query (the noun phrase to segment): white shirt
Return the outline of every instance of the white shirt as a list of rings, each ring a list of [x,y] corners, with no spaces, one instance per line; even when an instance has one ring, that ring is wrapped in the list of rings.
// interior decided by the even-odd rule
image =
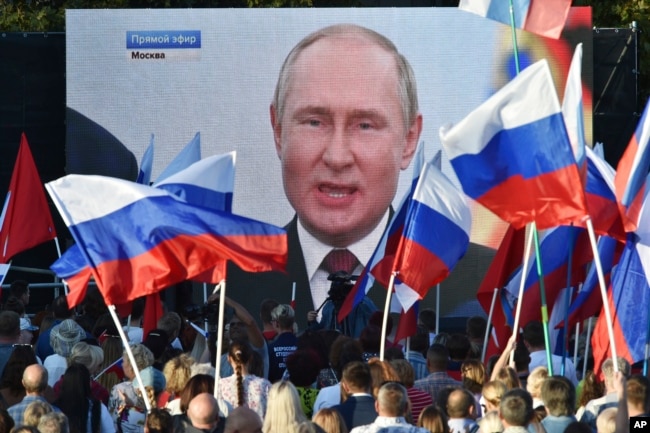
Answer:
[[[324,258],[334,248],[321,242],[308,232],[298,219],[297,231],[303,253],[307,275],[309,276],[311,291],[314,304],[314,310],[320,307],[327,298],[331,283],[327,279],[329,275],[326,271],[320,268]],[[357,242],[348,246],[347,249],[354,254],[360,263],[353,271],[353,275],[358,275],[362,272],[364,265],[368,262],[380,240],[388,222],[389,211],[387,210],[380,222],[374,230],[364,238]],[[319,312],[319,321],[321,317]]]

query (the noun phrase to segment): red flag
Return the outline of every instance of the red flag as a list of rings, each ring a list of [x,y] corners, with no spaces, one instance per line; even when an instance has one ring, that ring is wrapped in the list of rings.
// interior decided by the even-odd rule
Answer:
[[[495,288],[500,292],[521,264],[523,257],[525,238],[525,228],[516,229],[510,224],[477,293],[476,297],[484,310],[489,314]],[[492,321],[495,336],[499,345],[504,348],[513,330],[507,324],[506,316],[503,310],[501,302],[497,299],[493,310]],[[487,359],[492,355],[501,353],[493,338],[490,337],[486,354]]]
[[[160,298],[159,293],[154,293],[146,296],[143,318],[142,326],[143,330],[143,336],[147,336],[149,332],[158,327],[157,324],[158,321],[163,314],[163,307]]]
[[[0,220],[0,259],[4,264],[15,255],[56,237],[54,225],[43,187],[26,138],[23,132],[16,162]]]

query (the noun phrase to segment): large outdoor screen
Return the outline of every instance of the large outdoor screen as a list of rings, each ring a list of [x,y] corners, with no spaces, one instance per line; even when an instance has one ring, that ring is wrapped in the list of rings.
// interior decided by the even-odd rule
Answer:
[[[153,133],[155,146],[152,182],[196,133],[200,133],[202,157],[237,150],[233,212],[284,227],[296,213],[286,197],[269,111],[280,69],[290,49],[308,33],[335,23],[355,23],[372,29],[392,40],[414,69],[423,123],[421,138],[427,160],[441,148],[437,132],[442,125],[457,122],[512,78],[515,73],[515,52],[509,27],[454,8],[352,8],[348,9],[280,9],[68,10],[66,15],[67,105],[66,169],[68,173],[95,173],[135,180],[139,163]],[[574,48],[581,41],[584,45],[583,71],[586,132],[591,141],[591,13],[589,8],[573,8],[561,40],[552,40],[517,31],[517,57],[522,68],[543,57],[549,60],[560,99],[564,90],[565,81]],[[442,283],[441,316],[466,316],[477,312],[474,295],[490,259],[476,257],[463,276],[457,275]],[[472,243],[496,249],[506,227],[491,214],[473,203]],[[393,207],[399,203],[411,180],[411,166],[401,172]],[[287,302],[291,287],[274,288],[273,296]],[[443,152],[442,171],[455,181],[454,174]],[[435,300],[430,293],[424,305],[432,306]]]

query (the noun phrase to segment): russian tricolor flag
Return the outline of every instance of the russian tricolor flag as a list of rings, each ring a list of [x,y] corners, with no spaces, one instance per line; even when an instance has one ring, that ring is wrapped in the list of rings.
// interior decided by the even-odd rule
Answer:
[[[68,175],[46,185],[48,191],[91,269],[99,288],[108,304],[117,304],[156,292],[178,282],[188,280],[214,270],[212,282],[217,283],[223,278],[221,262],[231,260],[243,269],[253,272],[285,269],[287,257],[287,245],[286,232],[278,227],[219,211],[189,204],[162,190],[118,179],[99,176]]]
[[[524,70],[513,80],[452,128],[440,130],[440,138],[465,193],[517,228],[534,221],[540,230],[582,220],[587,214],[582,183],[569,140],[547,60],[541,60]]]
[[[624,221],[626,232],[635,231],[637,227],[642,205],[648,192],[648,172],[650,168],[650,101],[649,101],[639,122],[635,132],[618,164],[615,179],[616,194]]]
[[[558,39],[564,27],[571,5],[571,0],[518,0],[513,2],[514,14],[514,23],[515,27],[543,36]],[[460,9],[500,22],[507,25],[511,25],[511,18],[508,1],[498,0],[461,0],[459,5]]]
[[[431,287],[445,279],[465,253],[469,244],[472,217],[466,199],[443,173],[431,164],[425,164],[407,212],[404,228],[393,266],[393,271],[398,273],[398,278],[423,298]],[[406,303],[409,302],[400,300],[405,311],[412,306]],[[396,296],[400,299],[400,293],[396,287]]]

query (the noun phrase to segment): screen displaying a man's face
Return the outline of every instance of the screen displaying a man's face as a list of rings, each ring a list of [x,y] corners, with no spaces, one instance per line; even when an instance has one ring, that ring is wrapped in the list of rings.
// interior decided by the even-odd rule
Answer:
[[[68,173],[111,175],[135,180],[142,156],[154,135],[153,180],[199,131],[202,157],[237,151],[232,211],[237,214],[283,227],[297,215],[301,224],[318,242],[339,247],[361,239],[387,219],[389,206],[396,208],[411,185],[414,150],[422,142],[426,161],[440,151],[439,127],[459,121],[514,77],[512,39],[509,27],[454,8],[334,8],[330,9],[238,9],[67,10],[66,18],[66,99],[67,103],[66,168]],[[293,65],[282,116],[269,109],[283,62],[294,46],[310,33],[342,22],[362,26],[387,37],[411,65],[417,82],[420,118],[406,126],[394,59],[386,50],[356,38],[322,39],[302,51]],[[560,100],[575,45],[584,43],[583,67],[586,141],[591,141],[591,25],[589,8],[573,8],[561,40],[556,41],[518,32],[518,55],[522,69],[543,57],[549,60]],[[447,280],[442,282],[442,316],[458,314],[455,307],[474,296],[491,256],[481,256],[446,293]],[[471,243],[498,248],[506,225],[474,202]],[[443,152],[442,171],[455,182],[455,176]],[[269,289],[287,292],[284,301],[291,292],[291,286]]]
[[[305,228],[323,243],[334,246],[344,247],[364,237],[377,226],[394,198],[401,169],[406,169],[415,150],[420,131],[418,121],[406,128],[404,120],[397,67],[394,55],[367,38],[356,36],[334,36],[319,40],[302,51],[292,67],[281,118],[274,119],[274,136],[282,167],[283,183],[287,197]]]

